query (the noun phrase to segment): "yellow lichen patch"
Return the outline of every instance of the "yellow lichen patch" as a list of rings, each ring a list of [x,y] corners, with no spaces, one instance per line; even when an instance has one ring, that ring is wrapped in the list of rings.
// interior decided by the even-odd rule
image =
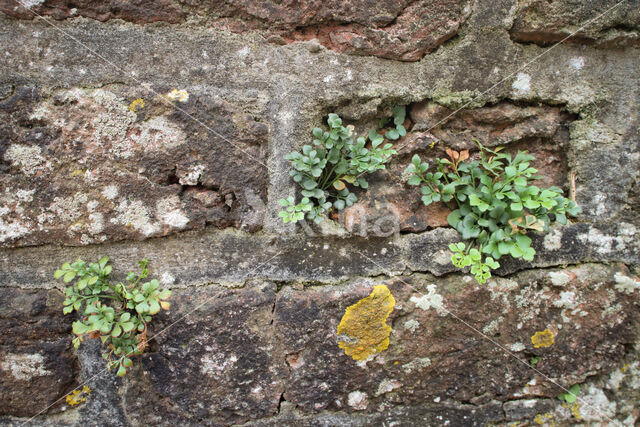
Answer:
[[[128,108],[130,112],[136,112],[144,108],[145,107],[145,103],[143,99],[142,98],[138,98],[131,102],[131,103]]]
[[[346,354],[359,361],[367,359],[371,355],[386,350],[389,344],[389,338],[392,328],[385,323],[395,305],[395,300],[386,285],[376,285],[370,295],[346,309],[345,313],[337,329],[338,335],[345,338],[338,343],[340,348],[344,349]]]
[[[555,426],[554,420],[554,416],[549,412],[548,412],[544,414],[538,414],[534,419],[534,423],[541,425]]]
[[[88,386],[84,385],[82,390],[78,389],[74,390],[73,392],[66,396],[66,401],[69,405],[74,406],[87,401],[87,396],[91,393],[91,389]]]
[[[181,90],[173,89],[173,90],[166,94],[166,96],[169,100],[174,101],[178,101],[183,103],[188,101],[189,97],[189,95],[187,91],[183,89]]]
[[[580,411],[580,407],[578,403],[576,402],[572,404],[571,404],[564,402],[562,406],[569,409],[576,420],[581,420],[582,416]]]
[[[543,330],[545,331],[539,331],[534,334],[531,338],[531,340],[535,348],[548,347],[554,344],[554,333],[548,329]]]

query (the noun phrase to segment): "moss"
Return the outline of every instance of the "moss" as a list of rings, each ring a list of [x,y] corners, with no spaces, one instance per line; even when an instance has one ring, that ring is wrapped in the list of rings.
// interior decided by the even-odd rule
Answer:
[[[340,348],[344,349],[346,354],[359,361],[365,360],[372,355],[388,348],[390,335],[392,328],[385,323],[395,306],[395,300],[393,296],[385,285],[377,285],[369,295],[346,309],[345,313],[337,329],[338,335],[345,338],[338,343]]]
[[[478,108],[483,106],[486,102],[481,96],[482,94],[476,90],[472,91],[466,90],[457,92],[444,89],[437,89],[435,93],[432,96],[432,100],[437,103],[451,109],[463,108]]]

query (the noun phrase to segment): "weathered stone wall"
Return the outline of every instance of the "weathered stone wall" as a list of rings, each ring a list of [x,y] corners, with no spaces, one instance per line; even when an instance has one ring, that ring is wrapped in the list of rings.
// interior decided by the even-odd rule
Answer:
[[[640,185],[640,2],[632,1],[463,0],[278,2],[157,0],[116,1],[0,0],[0,425],[488,425],[596,422],[631,426],[640,418]],[[584,211],[574,222],[533,238],[537,254],[533,263],[501,259],[502,266],[485,286],[451,266],[447,245],[459,238],[447,224],[445,206],[423,207],[417,191],[403,183],[402,174],[414,153],[429,160],[443,155],[445,148],[470,149],[474,138],[489,146],[505,145],[507,151],[526,149],[535,155],[542,185],[558,185],[572,195]],[[91,261],[108,254],[119,274],[134,268],[138,259],[149,257],[152,275],[174,290],[171,310],[153,320],[154,332],[162,331],[122,380],[105,371],[98,342],[86,342],[76,352],[71,344],[73,315],[62,316],[62,286],[52,275],[63,262],[80,258]],[[277,216],[279,199],[296,193],[284,155],[310,141],[312,131],[333,111],[361,132],[397,105],[407,105],[407,136],[397,141],[398,155],[371,178],[369,191],[358,193],[359,202],[322,226],[285,226]],[[388,287],[397,303],[387,322],[392,328],[389,347],[366,362],[356,362],[338,347],[337,327],[346,309],[382,283]],[[84,404],[70,408],[63,398],[84,382],[93,390]],[[580,402],[564,406],[555,396],[573,384],[581,384]],[[535,349],[530,337],[545,328],[555,332],[554,345]],[[529,363],[532,356],[543,357],[533,370]]]

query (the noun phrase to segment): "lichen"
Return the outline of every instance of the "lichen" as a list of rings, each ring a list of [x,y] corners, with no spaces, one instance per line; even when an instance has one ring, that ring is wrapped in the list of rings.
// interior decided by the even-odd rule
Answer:
[[[410,302],[414,303],[416,307],[426,311],[430,309],[431,307],[435,308],[440,315],[445,315],[446,311],[443,306],[443,297],[436,292],[437,288],[435,284],[431,284],[427,286],[427,294],[423,294],[422,296],[418,297],[413,296],[410,298]]]
[[[614,130],[610,129],[609,127],[593,118],[582,120],[576,120],[570,124],[571,136],[572,144],[582,148],[592,146],[594,143],[598,145],[615,143],[619,141],[619,137]]]
[[[563,232],[559,229],[553,229],[544,237],[543,241],[543,245],[547,250],[551,251],[560,249],[562,245],[562,238]]]
[[[610,318],[608,324],[612,327],[616,324],[616,319],[614,315],[622,310],[622,306],[620,303],[616,303],[616,296],[615,292],[611,289],[607,289],[607,295],[608,297],[602,312],[601,313],[601,319]]]
[[[10,241],[14,239],[21,237],[30,233],[31,229],[29,226],[22,223],[18,220],[13,221],[3,218],[11,213],[11,209],[6,206],[0,206],[0,242]]]
[[[615,287],[619,292],[628,294],[632,294],[636,290],[640,290],[640,280],[635,279],[631,277],[625,275],[619,272],[617,272],[614,277],[616,283]]]
[[[205,165],[195,165],[190,167],[183,171],[178,171],[177,175],[179,179],[179,183],[182,185],[188,185],[193,186],[197,185],[199,181],[203,171],[205,170]]]
[[[562,406],[569,409],[573,417],[577,420],[581,420],[582,416],[580,411],[580,407],[578,403],[574,402],[573,404],[569,404],[565,402]]]
[[[142,98],[138,98],[131,102],[128,108],[130,112],[136,112],[144,108],[145,107],[145,103],[143,99]]]
[[[554,418],[553,414],[549,412],[546,413],[542,414],[535,415],[537,416],[534,419],[534,423],[541,425],[546,424],[552,426],[556,424],[553,422]]]
[[[181,204],[178,196],[175,195],[161,200],[156,203],[156,215],[163,223],[172,227],[182,228],[189,222],[189,218],[184,213],[181,208]]]
[[[402,368],[405,373],[410,373],[415,370],[420,370],[431,365],[431,359],[427,357],[422,357],[424,358],[417,358],[410,362],[406,364],[402,365]]]
[[[499,330],[500,323],[504,320],[504,316],[500,316],[494,319],[485,326],[482,331],[485,335],[489,335],[492,336],[496,334]]]
[[[152,224],[149,209],[139,200],[127,201],[129,200],[121,200],[119,204],[114,208],[118,213],[117,217],[109,219],[112,224],[118,224],[132,227],[146,236],[152,235],[158,231],[157,225]]]
[[[597,254],[606,255],[610,254],[614,251],[623,251],[627,249],[628,245],[633,245],[636,241],[635,235],[637,231],[636,227],[632,224],[624,223],[620,223],[618,227],[617,235],[605,235],[599,230],[593,227],[586,233],[577,235],[577,239],[582,242],[590,244],[596,247]]]
[[[356,410],[365,410],[368,405],[368,397],[366,393],[359,391],[354,391],[349,393],[347,402],[349,406],[350,406]]]
[[[117,186],[113,185],[107,185],[109,186],[105,186],[102,192],[102,196],[110,200],[111,200],[115,199],[118,195],[119,194],[119,190]]]
[[[223,372],[235,366],[238,359],[237,355],[232,354],[228,356],[222,353],[218,353],[216,354],[205,354],[201,360],[200,370],[202,374],[217,377]]]
[[[358,361],[366,360],[371,356],[388,348],[390,335],[392,328],[385,323],[395,306],[395,299],[386,285],[376,285],[370,295],[346,309],[345,313],[337,329],[337,334],[341,339],[338,343],[339,347],[345,350],[346,354]]]
[[[526,348],[524,344],[520,342],[516,342],[510,346],[510,350],[514,352],[519,352],[525,350]]]
[[[89,214],[89,218],[90,222],[87,225],[89,232],[94,235],[101,233],[104,229],[104,217],[102,213],[97,212]]]
[[[554,333],[548,329],[543,330],[545,331],[539,331],[534,334],[531,338],[531,340],[535,348],[548,347],[554,344]]]
[[[561,287],[565,286],[566,284],[570,282],[571,278],[569,274],[567,272],[563,271],[551,271],[553,272],[549,272],[549,275],[551,282],[554,286]]]
[[[183,89],[179,90],[177,89],[173,89],[173,90],[166,94],[166,96],[169,100],[173,101],[177,101],[183,103],[188,101],[189,97],[189,95],[187,91]]]
[[[394,390],[401,387],[403,385],[398,381],[396,380],[384,379],[379,385],[377,390],[375,394],[376,397],[385,394]]]
[[[46,369],[43,355],[38,353],[32,354],[14,354],[10,353],[5,355],[3,359],[0,363],[0,369],[4,371],[10,372],[15,379],[23,381],[30,381],[33,377],[51,375],[51,372]]]
[[[69,197],[56,197],[47,210],[56,215],[54,220],[66,222],[72,222],[77,220],[84,214],[84,206],[88,200],[88,195],[79,192]]]
[[[27,9],[30,9],[34,7],[44,3],[46,1],[44,0],[23,0],[20,2],[20,6],[21,5]]]
[[[38,146],[32,146],[20,144],[12,144],[6,151],[4,155],[4,160],[11,162],[12,166],[17,167],[24,174],[29,176],[37,173],[37,172],[51,169],[51,165],[42,155],[42,149]]]
[[[578,303],[577,298],[575,292],[569,291],[564,291],[560,293],[560,299],[553,301],[553,306],[560,308],[567,308],[571,309],[576,307]]]
[[[404,323],[404,328],[408,330],[413,334],[420,325],[419,322],[414,319],[410,319]]]
[[[73,391],[73,392],[66,396],[66,401],[69,405],[74,406],[86,402],[87,398],[91,392],[91,390],[88,386],[84,385],[81,389],[77,389]]]
[[[163,115],[149,119],[138,126],[131,127],[132,130],[128,138],[123,138],[113,143],[113,152],[117,157],[126,158],[132,157],[136,151],[160,151],[176,147],[184,143],[186,138],[182,130]]]
[[[585,390],[586,393],[582,396],[581,401],[582,405],[580,413],[580,419],[588,422],[603,421],[613,418],[616,413],[616,409],[617,405],[615,401],[610,401],[602,390],[590,384]],[[573,414],[574,410],[569,408]]]
[[[25,210],[23,203],[28,203],[33,201],[34,190],[15,189],[11,187],[5,187],[4,193],[0,192],[0,242],[9,241],[19,238],[30,233],[32,229],[30,224],[23,215]]]
[[[531,79],[529,75],[525,73],[518,73],[515,80],[512,84],[512,88],[515,94],[521,96],[525,95],[529,93],[531,88],[530,85],[530,81]]]

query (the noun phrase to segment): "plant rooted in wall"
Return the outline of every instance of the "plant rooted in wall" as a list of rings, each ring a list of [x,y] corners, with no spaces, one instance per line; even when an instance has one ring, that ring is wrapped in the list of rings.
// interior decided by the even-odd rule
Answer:
[[[570,387],[568,391],[564,393],[562,393],[557,396],[559,400],[563,401],[567,403],[574,403],[577,399],[578,396],[580,392],[580,385],[576,384],[574,384],[574,385]]]
[[[117,376],[126,375],[126,369],[133,365],[130,356],[141,354],[147,345],[148,324],[161,309],[168,310],[171,305],[166,301],[171,295],[171,290],[161,289],[158,280],[142,281],[149,275],[147,259],[139,260],[140,274],[128,273],[125,282],[111,283],[109,279],[112,269],[108,262],[107,256],[94,263],[86,263],[81,260],[71,263],[65,263],[53,276],[67,283],[76,282],[66,288],[63,313],[67,314],[76,311],[82,314],[81,320],[73,322],[73,333],[78,336],[72,341],[76,348],[87,338],[99,338],[107,349],[103,354],[109,369],[117,368]]]
[[[513,158],[510,154],[500,153],[502,147],[492,150],[484,147],[475,140],[480,149],[480,160],[471,160],[468,150],[457,152],[450,149],[446,150],[449,159],[438,159],[436,171],[430,173],[428,163],[423,163],[418,155],[414,156],[411,164],[405,172],[411,175],[408,180],[409,185],[421,186],[422,200],[425,205],[441,201],[447,203],[452,210],[447,219],[448,223],[458,231],[466,242],[460,242],[449,246],[453,254],[451,258],[453,264],[460,268],[469,267],[479,283],[484,283],[491,275],[491,270],[499,268],[498,259],[505,254],[530,261],[534,260],[535,251],[527,234],[530,231],[548,231],[549,225],[553,219],[562,224],[566,224],[568,215],[575,216],[582,211],[573,201],[562,196],[562,190],[557,187],[542,189],[530,183],[539,178],[531,164],[534,157],[520,150]]]
[[[301,152],[292,152],[286,156],[293,168],[290,172],[290,176],[302,189],[301,193],[303,197],[297,204],[293,196],[278,201],[285,209],[278,213],[285,223],[296,222],[305,218],[318,223],[327,214],[334,210],[341,210],[354,204],[358,197],[351,191],[351,187],[369,188],[365,175],[380,169],[385,169],[385,165],[396,151],[392,149],[392,145],[384,139],[395,140],[405,135],[406,131],[402,124],[405,119],[405,107],[395,107],[393,111],[393,127],[389,128],[383,135],[372,129],[366,136],[361,136],[354,140],[353,126],[343,126],[341,118],[335,114],[329,114],[328,120],[329,130],[325,131],[319,128],[313,129],[313,145],[303,145]],[[389,119],[379,125],[384,127]]]

